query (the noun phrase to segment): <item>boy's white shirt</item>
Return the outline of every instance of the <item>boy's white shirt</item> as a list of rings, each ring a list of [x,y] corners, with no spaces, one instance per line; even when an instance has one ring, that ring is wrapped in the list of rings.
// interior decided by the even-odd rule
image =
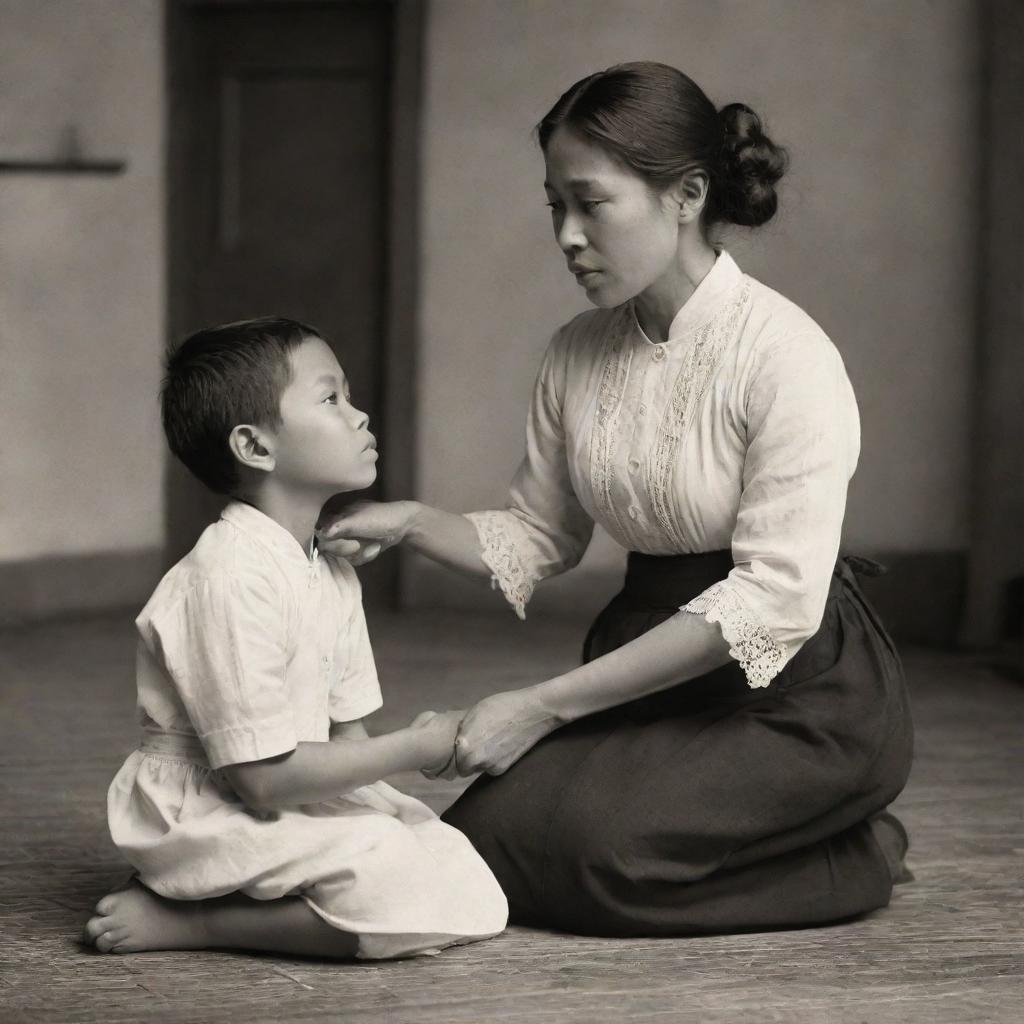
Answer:
[[[203,534],[192,551],[167,573],[135,622],[140,635],[137,678],[140,719],[145,731],[189,738],[197,735],[212,768],[258,760],[289,752],[301,741],[328,741],[330,723],[359,720],[380,707],[382,699],[355,572],[346,561],[314,552],[311,558],[287,530],[252,506],[233,501]]]

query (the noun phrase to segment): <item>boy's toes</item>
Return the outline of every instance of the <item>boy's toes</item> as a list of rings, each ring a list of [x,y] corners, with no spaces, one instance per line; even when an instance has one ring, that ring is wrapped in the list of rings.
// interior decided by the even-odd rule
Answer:
[[[85,926],[84,933],[85,941],[95,944],[97,940],[104,932],[108,931],[112,924],[107,918],[99,916],[94,916],[88,920]]]
[[[113,894],[108,894],[101,899],[96,905],[95,910],[99,916],[109,916],[113,911],[117,902]]]
[[[100,942],[103,942],[102,951],[115,953],[122,952],[126,941],[129,937],[129,931],[125,928],[113,928],[104,932],[97,943],[97,948],[101,949]]]

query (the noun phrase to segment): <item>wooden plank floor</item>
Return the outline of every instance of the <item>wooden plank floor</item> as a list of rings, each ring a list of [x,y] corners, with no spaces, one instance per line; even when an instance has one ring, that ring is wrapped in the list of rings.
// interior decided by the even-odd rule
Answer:
[[[911,782],[897,809],[911,830],[914,883],[899,887],[891,907],[848,925],[788,932],[674,940],[596,940],[513,927],[494,940],[415,961],[351,965],[221,952],[102,956],[82,949],[76,940],[91,903],[126,874],[105,834],[104,795],[108,780],[134,743],[133,638],[127,616],[0,633],[0,1023],[20,1022],[291,1022],[333,1020],[374,1022],[697,1021],[804,1022],[1015,1022],[1024,1020],[1024,689],[963,658],[921,652],[907,655],[918,729],[918,753]],[[506,614],[430,615],[371,617],[387,706],[375,719],[377,729],[397,726],[425,707],[464,706],[477,695],[531,681],[574,663],[581,629],[577,624],[535,621],[521,624]],[[440,810],[456,796],[458,783],[428,783],[417,775],[392,780]]]

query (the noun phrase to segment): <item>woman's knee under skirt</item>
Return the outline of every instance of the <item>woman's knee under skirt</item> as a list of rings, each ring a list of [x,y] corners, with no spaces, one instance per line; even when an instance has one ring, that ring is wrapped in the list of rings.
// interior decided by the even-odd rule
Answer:
[[[577,721],[545,738],[503,776],[479,778],[443,817],[466,834],[490,866],[508,896],[513,921],[541,924],[581,934],[664,935],[791,927],[838,920],[881,907],[889,902],[894,873],[869,820],[895,798],[907,780],[912,752],[912,730],[902,670],[891,642],[865,599],[847,562],[838,563],[821,627],[767,689],[751,690],[735,663],[669,690]],[[632,555],[625,588],[599,616],[586,640],[585,658],[599,657],[660,623],[731,567],[727,553],[663,559]]]

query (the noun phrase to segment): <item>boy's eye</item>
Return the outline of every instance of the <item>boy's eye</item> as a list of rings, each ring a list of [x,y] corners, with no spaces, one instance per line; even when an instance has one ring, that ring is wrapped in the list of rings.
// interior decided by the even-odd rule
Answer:
[[[325,397],[324,401],[331,404],[337,404],[338,398],[337,392],[332,392]]]

